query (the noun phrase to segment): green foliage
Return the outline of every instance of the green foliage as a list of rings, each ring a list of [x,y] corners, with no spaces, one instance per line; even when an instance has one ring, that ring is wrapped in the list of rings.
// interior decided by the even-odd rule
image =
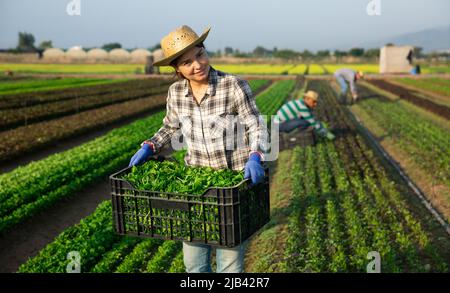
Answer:
[[[148,118],[140,120],[124,127],[116,129],[101,137],[67,151],[55,154],[43,159],[15,169],[11,172],[0,175],[0,184],[2,188],[0,192],[0,201],[2,208],[0,212],[0,232],[3,232],[14,225],[35,214],[59,200],[66,197],[102,176],[109,174],[126,163],[136,150],[136,146],[147,138],[148,131],[158,131],[165,112],[160,112]]]
[[[222,169],[218,170],[208,167],[189,167],[177,162],[167,161],[160,162],[155,160],[151,160],[140,166],[133,166],[131,172],[122,177],[131,183],[137,189],[142,190],[188,194],[203,194],[209,187],[230,187],[239,184],[243,179],[243,171],[234,171],[230,169]]]

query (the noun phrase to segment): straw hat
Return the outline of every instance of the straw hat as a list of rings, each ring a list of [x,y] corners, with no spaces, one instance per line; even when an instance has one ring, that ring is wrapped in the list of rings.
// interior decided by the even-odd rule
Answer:
[[[164,58],[154,63],[154,66],[168,66],[171,62],[196,45],[204,41],[208,35],[211,28],[210,27],[206,28],[202,35],[200,37],[188,26],[184,25],[171,32],[161,40],[161,47],[164,54]]]
[[[319,96],[317,92],[310,90],[308,91],[303,95],[305,98],[308,97],[315,101],[317,101]]]

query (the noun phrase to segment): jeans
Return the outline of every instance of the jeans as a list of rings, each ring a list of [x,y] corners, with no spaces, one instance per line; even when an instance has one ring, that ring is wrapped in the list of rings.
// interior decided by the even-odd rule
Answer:
[[[336,76],[336,79],[340,87],[340,94],[342,95],[346,95],[348,87],[347,83],[344,78],[340,76]]]
[[[300,118],[296,118],[298,119],[295,119],[280,123],[279,126],[279,132],[289,133],[290,132],[295,129],[303,130],[307,128],[309,126],[309,122],[308,122],[305,120]]]
[[[212,248],[210,245],[202,244],[198,244],[183,242],[184,263],[186,268],[186,273],[208,273],[212,272],[211,263],[211,256]],[[242,273],[244,269],[244,259],[245,251],[247,247],[248,241],[246,241],[242,244],[232,248],[216,248],[216,255],[217,273]]]
[[[344,104],[346,104],[346,99],[348,86],[347,83],[343,77],[339,76],[335,76],[338,83],[340,87],[340,92],[338,98],[339,103]]]

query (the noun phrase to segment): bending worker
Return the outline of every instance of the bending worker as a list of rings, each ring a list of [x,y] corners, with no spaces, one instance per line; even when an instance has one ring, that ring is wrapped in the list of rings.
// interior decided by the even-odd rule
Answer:
[[[364,76],[363,71],[356,71],[347,68],[343,68],[336,71],[334,75],[340,87],[339,102],[345,105],[346,101],[347,90],[348,88],[347,83],[349,83],[352,96],[352,103],[356,102],[358,98],[358,94],[356,86],[356,82]]]
[[[309,127],[311,127],[320,135],[332,140],[335,138],[332,132],[327,129],[321,122],[315,119],[311,111],[317,106],[319,96],[317,92],[309,90],[305,93],[303,99],[293,100],[286,103],[279,109],[274,119],[274,122],[279,124],[279,132],[288,133],[296,129],[301,131],[305,130]]]

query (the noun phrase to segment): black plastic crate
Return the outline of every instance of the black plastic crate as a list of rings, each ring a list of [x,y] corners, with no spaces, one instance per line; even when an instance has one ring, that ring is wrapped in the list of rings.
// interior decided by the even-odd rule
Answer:
[[[314,146],[316,143],[316,136],[313,130],[311,129],[300,130],[296,129],[288,133],[280,133],[280,148],[283,149],[291,149],[297,146],[304,147],[310,146]]]
[[[201,243],[219,247],[233,247],[242,243],[268,222],[270,218],[269,174],[267,168],[264,182],[256,185],[251,185],[249,179],[244,180],[234,187],[224,188],[210,188],[200,195],[169,193],[155,191],[137,190],[127,181],[119,178],[131,171],[131,167],[128,167],[110,176],[113,212],[115,227],[117,234],[144,237],[150,237],[171,240],[178,240],[195,243]]]

